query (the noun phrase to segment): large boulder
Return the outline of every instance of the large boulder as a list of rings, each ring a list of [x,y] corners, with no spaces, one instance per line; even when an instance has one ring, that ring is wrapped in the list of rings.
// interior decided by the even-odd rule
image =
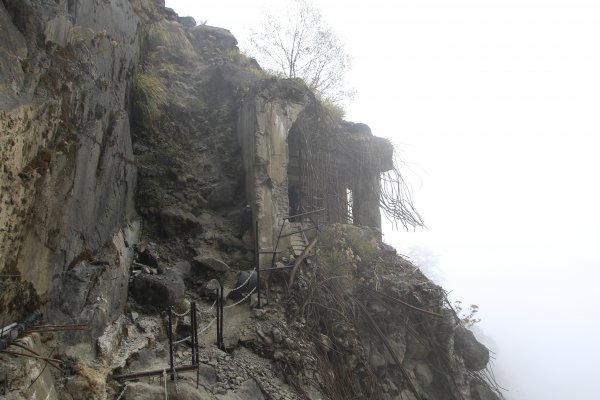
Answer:
[[[191,271],[191,263],[187,261],[177,261],[173,266],[173,270],[180,276],[184,279],[186,279],[190,277]]]
[[[141,304],[157,307],[165,307],[173,305],[179,302],[183,298],[185,291],[185,285],[183,280],[178,274],[171,270],[167,270],[164,274],[159,275],[141,274],[136,277],[133,282],[133,296],[136,301]]]
[[[234,300],[238,300],[242,298],[246,294],[253,290],[257,287],[257,277],[256,273],[253,269],[252,271],[240,271],[235,288],[230,292],[228,296]]]
[[[226,272],[230,271],[230,267],[224,262],[218,259],[211,257],[198,256],[193,258],[192,263],[193,270],[196,272]]]
[[[160,219],[164,234],[168,237],[178,236],[182,234],[193,232],[202,232],[202,227],[200,221],[195,215],[175,207],[165,207],[160,212]]]
[[[478,371],[485,368],[489,361],[489,350],[477,340],[472,332],[460,325],[455,332],[455,349],[463,358],[467,369],[471,371]]]
[[[224,183],[215,187],[209,196],[208,199],[209,206],[212,208],[216,208],[224,206],[233,204],[236,191],[236,185],[232,183]]]
[[[185,16],[183,17],[178,17],[178,19],[177,19],[179,23],[186,27],[192,28],[196,26],[196,22],[194,18],[190,16]]]
[[[489,387],[480,383],[471,383],[471,400],[499,400],[498,395],[492,391]]]
[[[193,38],[193,43],[197,46],[198,50],[202,50],[202,47],[210,45],[219,47],[224,50],[227,49],[234,49],[237,45],[237,40],[234,35],[233,36],[229,30],[223,28],[206,25],[199,25],[192,29],[191,31]]]

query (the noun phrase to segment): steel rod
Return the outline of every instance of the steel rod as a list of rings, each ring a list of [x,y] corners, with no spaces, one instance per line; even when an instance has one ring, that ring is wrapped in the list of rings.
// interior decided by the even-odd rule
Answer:
[[[119,380],[123,379],[124,380],[128,380],[141,378],[151,376],[162,375],[165,368],[161,369],[140,372],[115,376],[114,379]],[[181,372],[194,370],[199,367],[196,365],[190,365],[186,366],[180,366],[174,368],[176,372]]]
[[[27,329],[48,328],[89,328],[89,324],[61,324],[59,325],[37,325],[31,326]]]
[[[387,294],[373,289],[366,286],[360,286],[360,288],[364,289],[378,295],[391,301],[407,307],[418,312],[419,312],[439,318],[443,318],[443,315],[415,306],[404,301],[391,296]]]
[[[291,216],[284,217],[284,220],[287,220],[298,217],[312,214],[319,213],[326,210],[325,208],[321,208],[323,209],[319,209],[302,213],[294,215],[289,215]]]
[[[216,326],[217,336],[216,340],[218,342],[216,343],[218,348],[219,343],[220,329],[220,304],[219,295],[219,289],[217,289],[216,308]]]
[[[36,327],[32,328],[29,328],[24,331],[26,333],[47,332],[51,332],[72,331],[79,331],[88,330],[91,328],[87,327],[54,327],[50,328],[40,327]]]
[[[197,313],[197,309],[195,305],[194,308],[194,318],[195,342],[196,362],[196,364],[199,364],[199,345],[198,328]]]
[[[318,226],[315,226],[295,231],[282,235],[280,236],[283,238],[291,236],[295,234],[304,232],[316,229],[318,230],[321,228]]]
[[[223,351],[225,351],[224,341],[223,336],[223,331],[224,313],[223,296],[223,292],[224,290],[222,285],[220,285],[219,303],[220,313],[220,321],[218,320],[217,322],[220,327],[219,331],[218,344],[218,348]]]
[[[268,271],[275,270],[286,269],[293,268],[293,265],[287,265],[280,267],[266,268],[260,269],[263,271]]]
[[[169,307],[168,312],[168,331],[169,351],[169,355],[170,369],[173,370],[174,366],[173,342],[172,323],[172,307]],[[174,378],[174,374],[171,375],[171,379],[172,381],[176,378]]]
[[[190,313],[192,332],[191,338],[192,346],[192,364],[196,364],[197,363],[196,356],[196,349],[197,351],[196,343],[197,339],[196,324],[196,303],[192,301],[191,306]]]
[[[261,294],[260,263],[260,252],[259,229],[259,224],[256,220],[255,227],[255,263],[257,278],[257,308],[260,309],[261,307]]]
[[[20,344],[20,343],[13,342],[12,341],[11,346],[15,346],[31,353],[34,355],[41,357],[43,357],[42,355],[30,348],[26,346]],[[62,372],[63,372],[61,368],[57,365],[51,362],[52,361],[45,360],[47,363],[56,368]]]
[[[58,359],[49,358],[40,356],[37,356],[32,354],[28,354],[17,352],[16,352],[9,350],[0,350],[1,353],[4,353],[17,356],[20,356],[32,358],[43,360],[50,362],[50,361],[55,362],[61,363],[62,361]]]

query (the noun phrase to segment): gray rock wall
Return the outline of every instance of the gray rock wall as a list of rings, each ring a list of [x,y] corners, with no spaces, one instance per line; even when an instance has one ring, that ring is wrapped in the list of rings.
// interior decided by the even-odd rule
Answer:
[[[20,307],[33,308],[43,303],[50,318],[79,320],[99,305],[100,299],[90,294],[100,290],[108,304],[101,318],[94,317],[98,327],[118,314],[125,302],[131,246],[136,239],[135,213],[133,203],[136,178],[129,127],[128,102],[131,82],[139,57],[138,18],[129,1],[59,1],[55,2],[7,0],[0,7],[0,34],[11,39],[0,43],[0,205],[0,272],[20,276],[4,283],[7,290],[3,291],[0,312],[11,319],[24,311]],[[85,295],[71,299],[65,313],[60,312],[61,293],[77,293],[84,290]],[[114,269],[109,283],[105,274],[90,266],[95,262]],[[96,278],[91,281],[72,277],[89,269]]]

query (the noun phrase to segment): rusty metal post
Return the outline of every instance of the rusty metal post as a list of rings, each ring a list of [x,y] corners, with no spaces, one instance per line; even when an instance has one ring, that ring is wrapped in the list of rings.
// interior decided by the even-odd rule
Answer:
[[[219,292],[220,288],[217,288],[216,299],[216,320],[217,340],[217,348],[219,343],[220,329],[220,323],[219,325],[220,319],[220,309]]]
[[[259,224],[256,220],[255,229],[255,262],[257,278],[257,308],[260,309],[261,307],[261,288],[260,265],[260,251],[259,228]]]
[[[218,326],[218,330],[217,345],[220,350],[225,351],[223,333],[224,314],[223,297],[224,288],[220,283],[220,287],[218,295],[218,301],[219,317],[217,321]]]
[[[219,282],[219,288],[217,288],[216,308],[217,316],[216,324],[217,324],[217,346],[220,350],[221,346],[221,326],[222,310],[223,312],[221,305],[221,286]]]
[[[197,343],[198,337],[197,339],[196,309],[196,302],[191,302],[190,315],[192,331],[191,333],[192,353],[192,363],[194,366],[197,362],[198,355],[197,354]]]
[[[174,369],[174,363],[173,344],[172,321],[172,307],[169,307],[168,312],[168,330],[169,352],[169,357],[171,373],[171,380],[173,381],[175,380]]]

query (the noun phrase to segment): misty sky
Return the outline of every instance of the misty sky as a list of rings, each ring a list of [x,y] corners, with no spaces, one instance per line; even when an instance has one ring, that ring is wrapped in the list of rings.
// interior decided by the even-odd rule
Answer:
[[[481,329],[494,340],[497,351],[496,365],[502,384],[511,390],[505,396],[510,400],[599,400],[600,369],[595,362],[600,356],[600,315],[595,294],[600,276],[600,71],[600,1],[515,1],[392,1],[372,0],[367,2],[327,1],[318,2],[327,20],[345,42],[355,61],[349,79],[358,92],[347,113],[347,119],[370,124],[374,134],[392,139],[401,151],[408,180],[412,183],[415,202],[429,229],[404,233],[386,229],[385,239],[405,254],[419,247],[429,268],[437,267],[439,279],[455,300],[480,305]],[[251,2],[224,0],[203,3],[169,0],[166,4],[180,13],[233,31],[243,51],[249,28],[257,26],[264,8],[277,2],[267,0]]]

